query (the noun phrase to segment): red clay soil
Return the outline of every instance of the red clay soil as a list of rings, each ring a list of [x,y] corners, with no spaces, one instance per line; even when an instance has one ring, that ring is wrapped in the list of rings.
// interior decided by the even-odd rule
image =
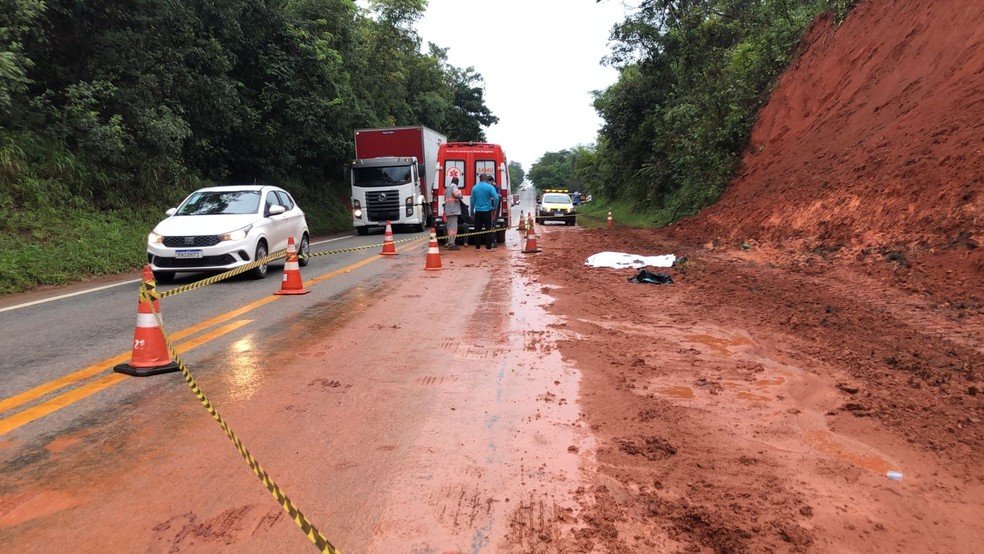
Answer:
[[[598,442],[594,483],[575,491],[583,509],[574,536],[543,551],[601,552],[981,552],[984,533],[984,382],[984,254],[984,47],[984,13],[978,0],[874,0],[862,2],[841,26],[825,17],[814,25],[793,68],[781,80],[754,131],[740,173],[717,204],[670,228],[653,230],[538,227],[543,253],[530,255],[531,278],[553,301],[548,310],[562,318],[560,353],[582,373],[579,405]],[[600,251],[678,255],[668,286],[628,282],[639,270],[586,268],[582,260]]]

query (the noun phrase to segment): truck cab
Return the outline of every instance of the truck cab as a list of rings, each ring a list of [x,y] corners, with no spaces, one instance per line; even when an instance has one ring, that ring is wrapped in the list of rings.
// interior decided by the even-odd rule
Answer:
[[[435,215],[432,209],[433,169],[436,163],[438,146],[447,141],[443,134],[423,126],[357,129],[354,138],[356,158],[349,166],[351,184],[353,225],[359,235],[365,235],[373,228],[384,229],[389,222],[394,227],[409,227],[419,232],[433,226]]]
[[[369,222],[394,222],[398,224],[406,222],[414,226],[415,231],[423,231],[431,210],[414,192],[413,184],[419,181],[420,177],[419,165],[415,157],[381,157],[356,160],[351,167],[351,174],[353,190],[362,193],[353,199],[357,230],[360,235],[367,234],[371,225],[359,225],[363,220]]]
[[[478,183],[480,175],[487,174],[493,178],[500,197],[498,210],[493,215],[493,221],[496,227],[496,242],[505,243],[506,229],[511,226],[511,214],[509,198],[510,185],[507,159],[501,145],[481,142],[448,142],[438,147],[437,162],[434,183],[432,212],[437,214],[436,221],[437,233],[439,237],[446,236],[446,219],[444,215],[444,194],[453,177],[457,177],[466,203],[470,206],[471,189]],[[459,221],[458,235],[469,233],[472,229],[470,221]],[[446,239],[439,239],[439,243],[444,243]]]

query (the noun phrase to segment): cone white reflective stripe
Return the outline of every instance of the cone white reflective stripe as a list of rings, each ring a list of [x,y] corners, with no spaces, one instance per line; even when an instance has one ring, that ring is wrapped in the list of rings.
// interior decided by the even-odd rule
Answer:
[[[144,328],[157,328],[158,326],[157,321],[153,313],[138,313],[137,318],[136,326]]]

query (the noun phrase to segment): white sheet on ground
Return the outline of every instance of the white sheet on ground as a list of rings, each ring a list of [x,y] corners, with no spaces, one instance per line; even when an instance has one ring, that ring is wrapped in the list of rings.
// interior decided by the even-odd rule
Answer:
[[[590,267],[629,268],[643,268],[648,266],[657,267],[671,267],[676,259],[675,255],[671,254],[655,256],[647,256],[636,254],[613,252],[601,252],[588,257],[585,262],[585,265]]]

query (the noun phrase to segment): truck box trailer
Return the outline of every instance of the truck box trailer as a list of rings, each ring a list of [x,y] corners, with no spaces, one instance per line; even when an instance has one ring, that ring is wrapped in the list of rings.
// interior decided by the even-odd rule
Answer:
[[[434,226],[436,214],[433,210],[433,182],[439,146],[447,142],[447,137],[423,125],[355,130],[355,146],[356,158],[350,167],[353,224],[359,234],[364,235],[374,228],[385,228],[388,221],[394,226],[409,226],[418,232]]]

